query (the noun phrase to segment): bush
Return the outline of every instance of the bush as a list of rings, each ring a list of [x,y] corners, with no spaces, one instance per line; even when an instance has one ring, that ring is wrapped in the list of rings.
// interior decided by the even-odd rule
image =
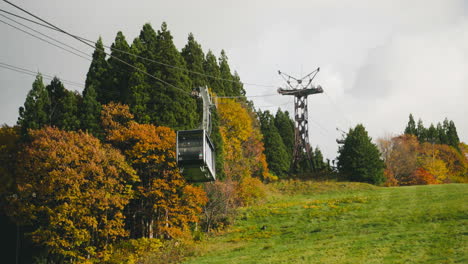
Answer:
[[[246,206],[254,204],[259,201],[265,198],[266,194],[265,191],[265,187],[263,183],[257,178],[248,177],[243,179],[237,186],[237,194],[238,204],[242,206]]]

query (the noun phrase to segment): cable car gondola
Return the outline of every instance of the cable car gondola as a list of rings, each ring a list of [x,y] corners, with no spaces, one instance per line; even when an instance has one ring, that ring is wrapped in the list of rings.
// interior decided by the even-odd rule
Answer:
[[[215,151],[214,146],[209,137],[211,130],[211,112],[212,103],[206,87],[202,87],[198,91],[194,91],[196,95],[202,98],[203,102],[203,117],[201,129],[177,131],[176,150],[176,159],[182,173],[188,182],[207,182],[216,180],[215,167]]]
[[[215,151],[212,143],[205,130],[201,129],[193,130],[177,131],[177,163],[182,169],[182,173],[188,182],[202,182],[213,181],[216,179],[215,172]]]

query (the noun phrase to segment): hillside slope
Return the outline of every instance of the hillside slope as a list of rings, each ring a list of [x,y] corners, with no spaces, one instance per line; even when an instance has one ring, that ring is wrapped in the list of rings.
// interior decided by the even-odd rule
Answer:
[[[200,256],[190,259],[185,263],[468,263],[468,205],[467,201],[468,185],[460,184],[403,187],[393,188],[371,188],[366,185],[358,186],[350,184],[336,183],[337,188],[314,195],[301,192],[273,195],[268,202],[261,206],[243,209],[235,225],[223,235],[213,237],[201,242],[199,252]]]

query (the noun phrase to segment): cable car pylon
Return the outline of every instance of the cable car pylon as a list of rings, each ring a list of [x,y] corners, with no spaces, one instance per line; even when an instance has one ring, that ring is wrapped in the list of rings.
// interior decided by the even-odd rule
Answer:
[[[323,93],[323,89],[320,85],[316,86],[312,85],[312,81],[320,70],[318,67],[317,69],[300,79],[298,79],[280,71],[278,71],[279,75],[286,81],[287,85],[286,89],[280,87],[277,91],[283,95],[290,95],[294,96],[294,101],[295,139],[293,154],[293,168],[297,168],[305,153],[308,161],[312,169],[315,170],[312,160],[312,152],[309,141],[308,124],[308,117],[307,96],[314,94]]]

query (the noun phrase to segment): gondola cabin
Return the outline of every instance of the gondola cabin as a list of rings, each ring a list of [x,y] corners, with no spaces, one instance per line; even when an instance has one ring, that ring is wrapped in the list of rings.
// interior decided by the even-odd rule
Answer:
[[[177,131],[177,144],[176,149],[178,166],[180,167],[183,175],[187,180],[189,182],[207,182],[216,180],[215,169],[215,153],[214,146],[211,141],[205,130],[201,129],[197,130]]]

